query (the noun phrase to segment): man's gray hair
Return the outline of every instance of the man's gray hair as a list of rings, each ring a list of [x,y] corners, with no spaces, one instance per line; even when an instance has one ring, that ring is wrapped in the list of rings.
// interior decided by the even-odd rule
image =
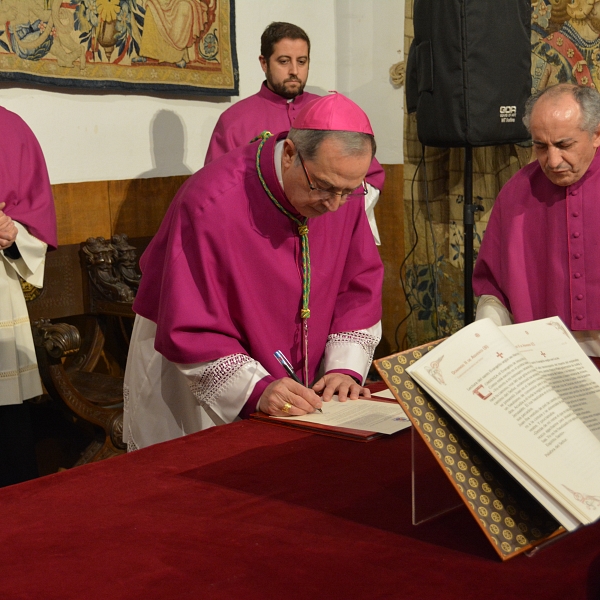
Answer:
[[[538,100],[544,96],[557,98],[562,95],[571,94],[580,107],[582,116],[581,115],[580,129],[587,132],[592,135],[597,131],[600,125],[600,93],[594,88],[568,84],[559,84],[547,88],[532,95],[526,102],[523,122],[529,132],[530,130],[530,122],[533,109]]]
[[[293,142],[296,149],[302,156],[306,160],[313,160],[320,146],[325,139],[332,138],[341,141],[344,155],[351,156],[362,155],[370,150],[372,159],[375,154],[376,148],[375,140],[373,136],[368,134],[356,132],[303,129],[296,129],[292,128],[287,137]]]

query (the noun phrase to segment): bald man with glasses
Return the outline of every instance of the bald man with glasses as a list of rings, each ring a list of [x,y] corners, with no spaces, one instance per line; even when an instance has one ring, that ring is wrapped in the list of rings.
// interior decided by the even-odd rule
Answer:
[[[321,187],[317,187],[312,181],[300,152],[297,152],[300,161],[307,179],[309,186],[311,192],[315,197],[334,205],[338,200],[341,206],[344,203],[352,197],[363,197],[367,195],[368,191],[365,179],[358,188],[352,190],[342,191],[334,191],[329,183],[325,182],[320,183]]]

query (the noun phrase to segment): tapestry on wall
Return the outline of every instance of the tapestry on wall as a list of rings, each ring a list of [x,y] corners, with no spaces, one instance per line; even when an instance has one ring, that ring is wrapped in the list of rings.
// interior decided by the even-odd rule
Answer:
[[[178,94],[237,95],[239,91],[235,36],[234,0],[0,0],[0,81],[27,82],[65,87],[138,92],[168,92]]]
[[[532,76],[534,89],[541,90],[556,84],[565,82],[598,88],[600,81],[600,2],[596,0],[533,0],[532,5]]]

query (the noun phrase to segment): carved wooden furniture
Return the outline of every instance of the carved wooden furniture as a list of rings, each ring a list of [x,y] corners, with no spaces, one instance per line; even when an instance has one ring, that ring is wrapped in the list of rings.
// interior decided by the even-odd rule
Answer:
[[[123,379],[107,374],[83,370],[85,359],[93,354],[94,346],[93,342],[88,346],[93,352],[87,355],[82,349],[82,339],[78,329],[73,325],[62,322],[54,324],[49,319],[42,319],[33,322],[34,337],[39,368],[47,393],[54,399],[59,399],[74,413],[81,419],[98,427],[101,431],[89,444],[76,465],[103,459],[123,453],[125,448],[122,439]]]
[[[128,245],[126,236],[114,236],[120,239],[124,237],[126,250],[119,252],[116,246],[102,237],[92,238],[81,244],[81,252],[83,265],[88,274],[90,312],[101,314],[126,313],[134,299],[134,290],[123,280],[120,267],[121,263],[120,258],[131,248],[134,256],[133,265],[135,269],[135,248]]]
[[[62,402],[82,422],[92,426],[95,435],[76,465],[99,460],[123,453],[125,449],[122,439],[123,399],[123,375],[132,321],[134,314],[131,307],[140,277],[137,270],[135,247],[129,244],[127,236],[121,235],[109,240],[102,238],[89,238],[85,243],[62,246],[47,255],[44,287],[38,294],[34,291],[27,299],[41,377],[48,395],[52,400]]]

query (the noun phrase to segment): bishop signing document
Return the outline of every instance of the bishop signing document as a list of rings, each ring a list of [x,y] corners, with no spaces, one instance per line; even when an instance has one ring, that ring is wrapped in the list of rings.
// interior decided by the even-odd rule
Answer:
[[[174,199],[159,230],[139,262],[143,277],[134,305],[136,316],[125,376],[124,439],[132,450],[246,417],[258,409],[270,415],[285,416],[312,413],[337,393],[341,400],[370,395],[363,384],[381,334],[381,296],[383,268],[364,209],[365,178],[376,149],[372,128],[364,111],[342,94],[335,93],[313,100],[300,111],[289,133],[263,136],[214,160],[188,179]],[[286,355],[301,383],[287,376],[274,354],[278,349]]]

